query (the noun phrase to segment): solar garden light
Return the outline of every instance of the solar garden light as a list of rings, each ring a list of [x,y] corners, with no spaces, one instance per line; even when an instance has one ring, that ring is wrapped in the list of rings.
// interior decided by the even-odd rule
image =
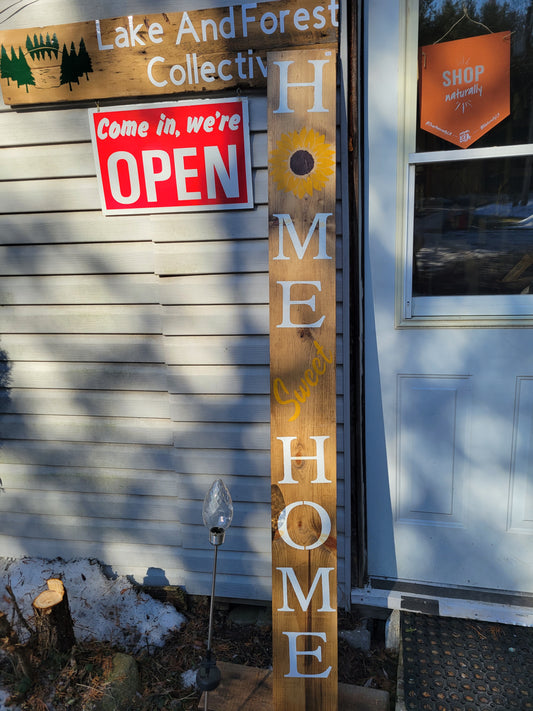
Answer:
[[[218,548],[225,540],[225,530],[230,526],[233,516],[233,507],[230,492],[222,480],[217,478],[205,496],[202,515],[204,524],[209,529],[209,541],[215,548],[213,565],[208,637],[206,656],[202,661],[197,672],[196,681],[199,689],[206,692],[205,697],[205,711],[208,709],[207,692],[215,689],[220,683],[221,673],[216,664],[216,660],[211,648],[216,575]]]

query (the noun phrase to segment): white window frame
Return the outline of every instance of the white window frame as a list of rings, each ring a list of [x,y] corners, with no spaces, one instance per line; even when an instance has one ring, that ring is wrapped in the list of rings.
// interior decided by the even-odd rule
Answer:
[[[527,144],[416,153],[417,88],[418,36],[418,0],[406,0],[405,24],[403,61],[400,71],[404,85],[400,94],[403,104],[400,108],[400,134],[398,156],[399,193],[398,228],[401,232],[400,249],[398,256],[396,325],[400,327],[433,326],[454,326],[501,327],[517,325],[533,326],[533,294],[461,296],[432,296],[420,297],[412,295],[414,211],[415,203],[415,174],[417,165],[496,158],[521,157],[533,155],[533,144]]]

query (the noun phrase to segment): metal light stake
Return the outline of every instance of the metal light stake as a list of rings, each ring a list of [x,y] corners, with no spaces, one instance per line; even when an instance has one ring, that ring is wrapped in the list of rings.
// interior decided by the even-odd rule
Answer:
[[[233,516],[233,507],[230,493],[221,478],[217,479],[213,484],[205,497],[203,507],[203,523],[209,530],[209,542],[215,546],[212,580],[207,647],[206,656],[202,661],[197,672],[196,680],[198,688],[205,693],[205,701],[204,710],[208,711],[208,691],[214,690],[220,683],[221,673],[216,664],[216,659],[211,649],[216,576],[218,548],[225,540],[225,530],[230,526]]]

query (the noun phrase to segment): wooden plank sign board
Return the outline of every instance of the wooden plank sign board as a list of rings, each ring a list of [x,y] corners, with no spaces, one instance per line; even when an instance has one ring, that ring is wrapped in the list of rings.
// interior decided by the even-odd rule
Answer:
[[[336,711],[338,691],[337,652],[336,455],[335,350],[335,193],[336,55],[334,46],[317,49],[274,52],[268,54],[269,242],[271,434],[273,638],[273,706],[276,711]]]
[[[164,95],[195,91],[217,91],[238,87],[265,87],[267,78],[266,50],[336,42],[338,27],[338,0],[271,0],[267,2],[247,2],[228,7],[123,17],[44,27],[0,31],[0,83],[5,104],[18,105],[104,99],[114,97]]]

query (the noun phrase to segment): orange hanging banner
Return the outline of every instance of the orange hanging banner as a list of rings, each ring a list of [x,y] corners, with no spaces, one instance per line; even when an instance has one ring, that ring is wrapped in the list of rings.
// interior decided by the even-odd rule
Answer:
[[[421,128],[464,149],[468,147],[488,132],[510,114],[510,54],[511,32],[505,31],[480,36],[421,47],[419,52],[420,70],[420,90]]]

